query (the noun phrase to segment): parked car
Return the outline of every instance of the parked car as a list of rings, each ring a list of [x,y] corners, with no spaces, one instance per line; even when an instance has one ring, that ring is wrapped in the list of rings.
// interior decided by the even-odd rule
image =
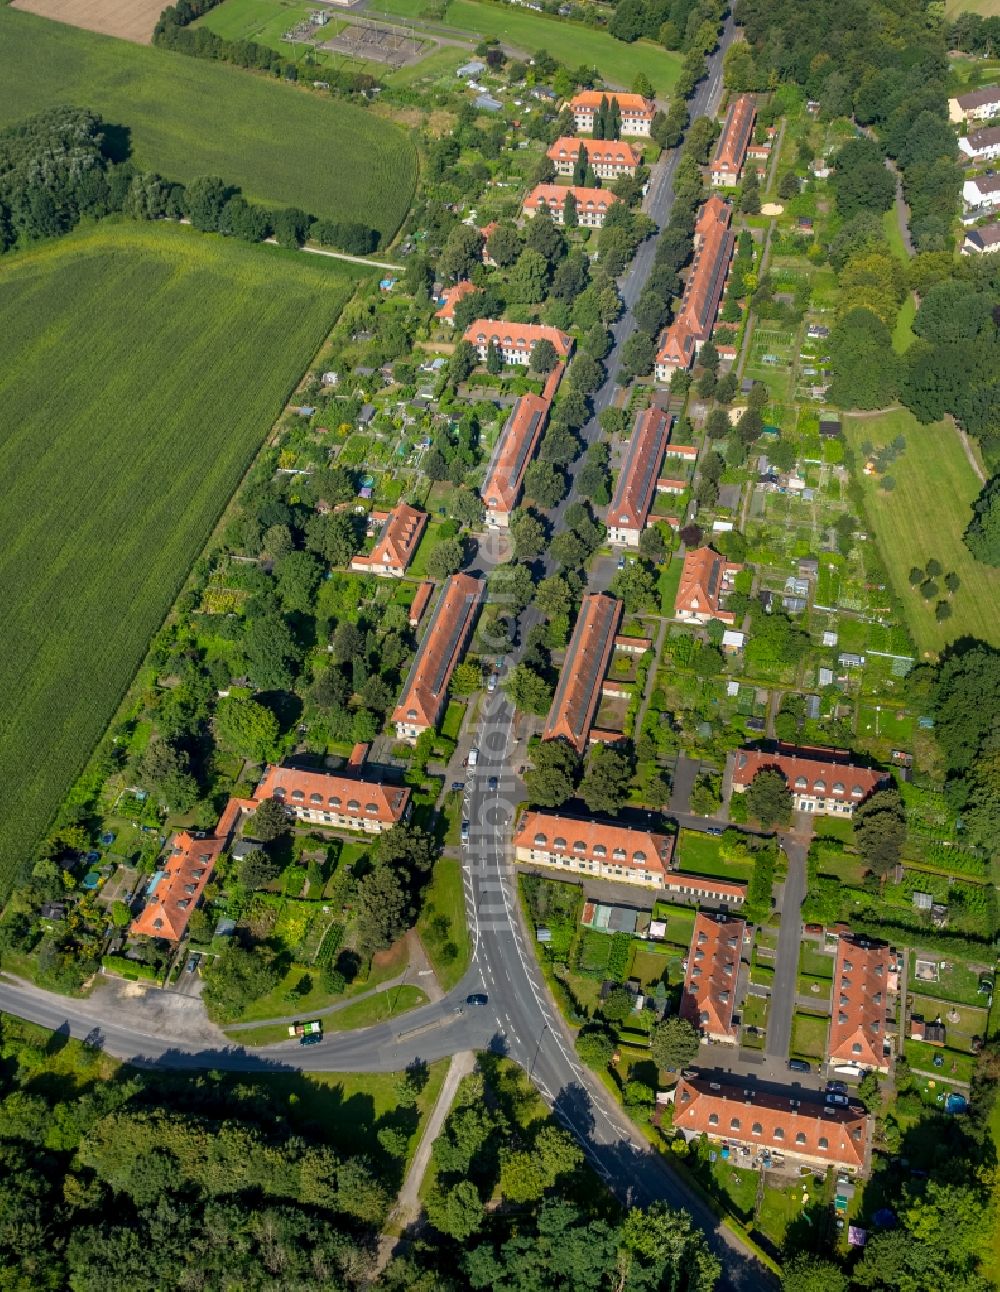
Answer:
[[[625,569],[625,560],[624,555],[618,559],[617,565],[617,569],[620,571]]]
[[[469,842],[470,834],[470,824],[467,820],[463,820],[461,827],[461,840],[462,844],[466,844]]]
[[[453,782],[451,788],[453,792],[463,792],[465,787],[465,782],[457,781]]]
[[[827,1081],[826,1088],[828,1092],[834,1092],[842,1094],[847,1094],[849,1089],[846,1082],[839,1080],[832,1079]]]
[[[497,679],[496,674],[491,673],[488,678],[487,685],[487,689],[489,693],[493,693],[496,689],[497,683]]]
[[[707,833],[711,836],[720,837],[723,833],[723,829],[719,827],[708,827]]]
[[[826,1097],[826,1104],[842,1107],[848,1106],[849,1100],[847,1095],[836,1092],[827,1092]]]
[[[811,1064],[804,1060],[792,1058],[788,1060],[788,1069],[793,1072],[806,1073],[811,1072]]]
[[[305,1033],[300,1039],[300,1045],[313,1045],[319,1043],[323,1038],[321,1033]]]
[[[472,747],[469,752],[467,763],[469,767],[474,767],[478,764],[479,752],[477,747]]]
[[[186,969],[187,973],[193,973],[196,971],[198,963],[198,955],[191,955],[187,962]]]

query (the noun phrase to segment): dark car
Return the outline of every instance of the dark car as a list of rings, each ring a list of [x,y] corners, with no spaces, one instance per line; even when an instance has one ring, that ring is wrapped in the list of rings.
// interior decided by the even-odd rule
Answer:
[[[460,781],[455,781],[457,782],[453,782],[451,788],[453,792],[460,792],[464,791],[465,783]]]
[[[792,1058],[788,1060],[788,1069],[793,1072],[806,1073],[811,1072],[811,1064],[804,1060]]]
[[[847,1094],[849,1089],[846,1082],[839,1080],[828,1080],[826,1084],[826,1091],[834,1093]]]
[[[718,827],[708,827],[707,833],[711,836],[721,836],[723,832],[722,828]]]
[[[474,993],[467,996],[466,1004],[470,1006],[486,1006],[488,1003],[488,996],[483,993]]]
[[[489,791],[493,791],[497,790],[498,786],[498,780],[494,775],[488,779],[487,785]]]
[[[313,1032],[301,1035],[300,1042],[301,1045],[313,1045],[319,1043],[323,1038],[322,1033]]]

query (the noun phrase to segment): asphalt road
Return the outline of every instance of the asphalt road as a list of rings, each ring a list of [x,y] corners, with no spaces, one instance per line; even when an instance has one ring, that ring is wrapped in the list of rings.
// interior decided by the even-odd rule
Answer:
[[[771,987],[766,1044],[767,1056],[778,1059],[788,1059],[792,1022],[795,1004],[799,950],[802,928],[800,912],[807,885],[806,860],[807,845],[786,835],[782,841],[787,860],[787,872],[781,899],[781,921],[779,929],[774,978]]]
[[[660,1200],[686,1211],[704,1232],[723,1263],[722,1287],[741,1291],[773,1286],[772,1278],[737,1237],[721,1227],[710,1208],[643,1139],[596,1077],[579,1065],[569,1033],[547,993],[519,911],[515,875],[509,855],[510,829],[516,805],[524,796],[514,770],[519,757],[513,733],[513,711],[502,690],[484,696],[478,731],[479,764],[467,777],[465,815],[470,823],[470,841],[462,851],[466,904],[474,951],[469,971],[456,989],[443,999],[389,1023],[356,1032],[333,1034],[305,1050],[295,1041],[250,1052],[220,1037],[219,1044],[193,1044],[161,1030],[147,1029],[102,1006],[100,999],[74,1001],[0,978],[0,1009],[63,1033],[92,1040],[117,1057],[145,1066],[185,1069],[351,1071],[394,1071],[414,1060],[431,1061],[461,1051],[489,1048],[509,1055],[524,1067],[560,1121],[579,1138],[592,1165],[621,1199],[635,1205]],[[655,245],[651,239],[641,246],[620,287],[626,310],[613,329],[614,345],[606,361],[607,379],[593,399],[593,417],[581,433],[588,443],[599,435],[598,415],[615,399],[623,345],[636,328],[630,313],[652,269]],[[678,154],[675,150],[654,169],[645,207],[662,227],[669,219]],[[735,36],[731,17],[710,67],[691,104],[692,117],[717,110],[720,97],[723,55]],[[570,470],[572,484],[566,499],[550,515],[557,528],[573,495],[580,458]],[[469,1005],[467,997],[475,992],[487,995],[486,1006]],[[480,554],[484,566],[496,563],[488,549]],[[521,620],[521,641],[529,624],[527,613]]]

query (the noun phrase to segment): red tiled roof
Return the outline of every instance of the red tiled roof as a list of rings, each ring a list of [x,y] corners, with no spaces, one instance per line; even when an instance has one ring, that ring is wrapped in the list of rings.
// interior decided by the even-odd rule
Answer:
[[[586,746],[588,733],[593,721],[623,608],[621,602],[602,593],[584,595],[581,609],[562,667],[559,681],[543,732],[543,740],[564,737],[581,753]]]
[[[574,96],[570,103],[571,111],[593,111],[600,107],[602,100],[606,100],[610,104],[612,99],[616,99],[620,110],[623,116],[652,117],[655,111],[655,103],[638,94],[590,90],[581,92]]]
[[[429,727],[434,726],[443,707],[451,675],[461,656],[484,592],[484,582],[480,579],[456,573],[448,579],[414,659],[398,704],[393,714],[392,721]]]
[[[734,98],[729,107],[724,126],[711,166],[712,172],[736,177],[741,170],[751,136],[756,110],[755,98],[749,94],[743,94]]]
[[[740,898],[745,900],[747,893],[747,884],[710,877],[705,877],[678,871],[671,874],[667,886],[675,891],[686,890],[692,897],[701,895]]]
[[[886,774],[880,771],[852,765],[848,751],[823,748],[798,749],[779,745],[777,752],[758,750],[737,750],[733,784],[746,788],[761,769],[775,768],[783,773],[790,790],[796,793],[808,793],[856,804],[861,802],[888,779]]]
[[[607,513],[607,523],[610,528],[624,527],[632,529],[642,529],[646,523],[655,493],[658,472],[662,463],[671,425],[670,415],[654,406],[650,406],[638,415],[633,433],[625,452],[625,458],[617,482],[614,497]]]
[[[564,205],[567,193],[572,193],[576,201],[578,213],[606,212],[619,198],[608,190],[582,186],[550,184],[537,184],[523,201],[523,208],[527,213],[544,209],[561,212]]]
[[[680,1079],[675,1092],[673,1125],[682,1130],[773,1152],[799,1154],[860,1170],[866,1166],[869,1131],[867,1115],[847,1107],[821,1106],[790,1096],[745,1091],[742,1087],[720,1085],[714,1090],[707,1078]]]
[[[230,798],[211,838],[197,839],[185,830],[177,833],[171,842],[168,856],[161,868],[161,876],[143,910],[130,926],[130,932],[177,942],[182,938],[191,914],[200,899],[220,854],[227,846],[242,813],[253,810],[256,805],[252,800]]]
[[[473,322],[465,332],[463,339],[477,346],[487,346],[492,340],[503,349],[514,349],[529,353],[538,341],[545,339],[552,343],[558,355],[563,358],[567,357],[573,345],[572,337],[556,328],[537,324],[510,323],[505,321],[480,319]]]
[[[428,519],[427,514],[401,501],[389,514],[371,553],[354,557],[351,562],[352,568],[382,566],[405,571],[414,554]]]
[[[581,859],[643,872],[666,874],[675,841],[668,835],[595,820],[580,820],[554,813],[527,811],[522,816],[513,840],[515,848],[535,849]]]
[[[498,439],[488,468],[486,480],[480,492],[484,503],[490,511],[500,511],[508,513],[513,510],[520,495],[525,473],[536,448],[549,411],[549,401],[539,396],[528,394],[517,400]]]
[[[411,627],[416,627],[419,623],[435,586],[432,580],[424,580],[419,585],[409,610],[409,623]]]
[[[475,284],[467,280],[463,280],[443,290],[441,294],[443,303],[435,313],[435,317],[444,320],[449,320],[453,319],[456,305],[463,297],[478,290]]]
[[[699,912],[695,919],[680,1009],[681,1016],[690,1022],[706,1036],[736,1038],[733,1022],[743,940],[746,924],[743,919]]]
[[[740,564],[727,561],[708,546],[685,553],[683,568],[675,600],[675,614],[684,611],[701,614],[708,613],[724,622],[733,622],[733,616],[728,612],[720,610],[720,598],[724,588],[725,577],[728,572],[738,572],[743,568]]]
[[[563,136],[556,140],[547,151],[547,155],[553,162],[576,160],[579,154],[579,149],[582,144],[591,165],[613,165],[621,167],[637,167],[641,159],[641,153],[630,144],[624,141],[598,140],[573,136]]]
[[[269,765],[256,791],[255,799],[258,804],[274,796],[290,807],[359,817],[389,825],[402,820],[410,794],[409,788],[376,782],[358,776]]]
[[[721,298],[735,237],[730,228],[731,206],[714,194],[702,206],[696,226],[696,247],[695,256],[686,282],[680,310],[666,332],[657,358],[659,362],[688,366],[694,356],[696,343],[706,340],[711,332]]]
[[[843,934],[838,941],[833,987],[829,1058],[832,1064],[879,1068],[886,1066],[887,1060],[883,1053],[889,1011],[888,983],[895,956],[889,946],[858,934]]]

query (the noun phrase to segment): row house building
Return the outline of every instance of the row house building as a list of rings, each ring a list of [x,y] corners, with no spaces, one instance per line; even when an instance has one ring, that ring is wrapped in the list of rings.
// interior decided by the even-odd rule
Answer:
[[[532,218],[541,211],[548,211],[554,223],[561,226],[565,223],[565,210],[567,194],[571,194],[575,203],[578,223],[581,227],[602,228],[611,208],[619,200],[616,195],[605,189],[581,186],[552,184],[537,184],[524,200],[522,210],[527,217]]]
[[[779,744],[773,752],[763,749],[742,749],[735,752],[732,780],[733,793],[745,792],[757,774],[764,769],[776,769],[783,775],[792,797],[795,810],[820,815],[852,816],[857,806],[877,790],[891,784],[891,778],[882,771],[855,765],[847,751],[821,747],[797,748]]]
[[[656,110],[654,101],[634,93],[612,93],[588,90],[578,93],[569,103],[577,131],[590,134],[593,130],[595,117],[599,114],[603,101],[610,105],[616,102],[621,116],[620,135],[638,137],[650,137],[652,123]]]
[[[564,361],[569,357],[573,346],[573,338],[559,329],[545,325],[517,323],[494,320],[479,319],[473,322],[465,332],[463,339],[475,346],[480,363],[485,363],[491,343],[499,348],[505,363],[529,366],[534,346],[543,339],[551,342],[559,358]]]
[[[622,602],[603,593],[585,595],[562,666],[559,680],[542,735],[543,740],[564,738],[581,754],[586,749],[601,696],[603,684],[614,648],[616,635],[623,611]]]
[[[480,494],[485,507],[487,525],[507,529],[513,511],[517,505],[521,495],[525,473],[535,453],[565,366],[560,362],[549,375],[541,395],[529,394],[518,398],[495,444]]]
[[[425,731],[436,727],[444,709],[450,679],[471,638],[485,590],[484,580],[463,574],[455,574],[448,579],[412,663],[398,703],[392,717],[398,738],[413,743]]]
[[[657,489],[657,482],[670,434],[671,418],[667,412],[653,405],[638,414],[617,481],[613,500],[607,511],[608,540],[614,546],[638,547],[640,536],[647,523]]]
[[[513,839],[515,857],[518,862],[548,867],[567,873],[584,875],[633,885],[647,889],[664,889],[675,841],[669,835],[597,820],[578,820],[561,814],[528,810],[522,816]]]
[[[573,175],[582,146],[589,166],[598,178],[613,180],[623,174],[634,176],[641,161],[641,152],[625,141],[598,140],[573,136],[562,136],[547,149],[547,156],[553,163],[557,174],[564,176]]]
[[[378,536],[371,553],[355,555],[351,561],[351,569],[361,573],[367,573],[385,577],[401,578],[413,557],[425,528],[428,518],[426,513],[405,503],[399,503],[393,510],[384,516]]]
[[[734,97],[730,103],[721,135],[709,167],[712,186],[720,187],[735,187],[739,182],[751,140],[756,113],[756,101],[752,94],[742,94]]]
[[[674,319],[664,333],[660,349],[656,357],[655,373],[657,382],[668,383],[674,371],[689,369],[705,340],[709,339],[716,320],[732,257],[735,240],[731,226],[732,206],[714,193],[702,206],[696,223],[694,258],[687,277],[680,307]]]

